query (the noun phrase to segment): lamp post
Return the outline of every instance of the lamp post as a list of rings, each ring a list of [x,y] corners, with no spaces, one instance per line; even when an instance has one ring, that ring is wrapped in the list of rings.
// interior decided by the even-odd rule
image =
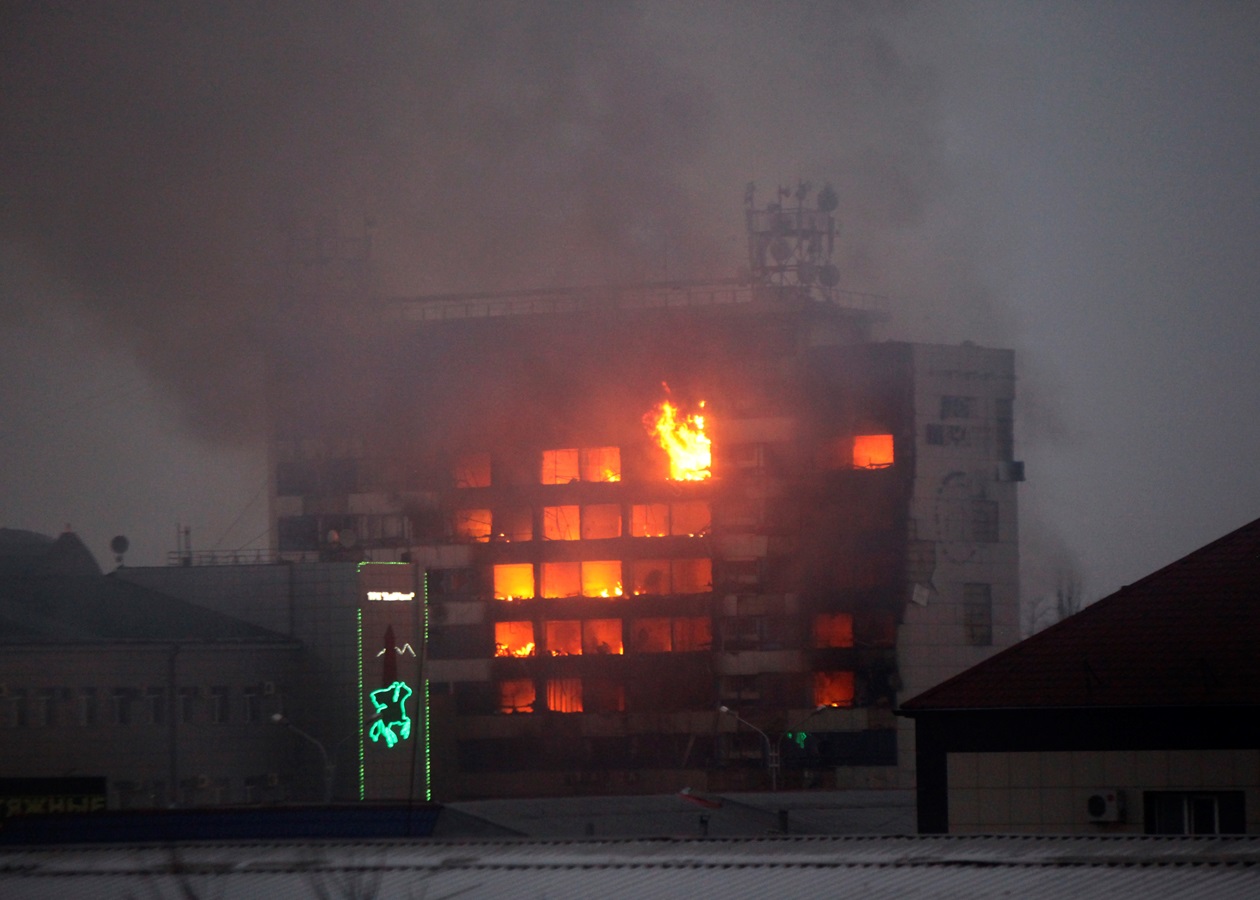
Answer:
[[[312,744],[319,750],[323,764],[324,804],[331,804],[335,780],[336,766],[336,753],[342,744],[356,732],[352,732],[336,743],[331,753],[322,742],[304,730],[294,724],[281,713],[276,712],[271,717],[271,721],[275,724],[283,726],[300,736]]]
[[[735,711],[724,705],[719,705],[719,711],[732,717],[737,721],[757,732],[763,739],[766,755],[766,763],[770,773],[772,792],[777,792],[778,786],[778,779],[781,763],[781,745],[785,737],[814,716],[828,708],[824,705],[817,706],[810,712],[791,727],[779,734],[777,739],[772,742],[766,732],[741,717]]]

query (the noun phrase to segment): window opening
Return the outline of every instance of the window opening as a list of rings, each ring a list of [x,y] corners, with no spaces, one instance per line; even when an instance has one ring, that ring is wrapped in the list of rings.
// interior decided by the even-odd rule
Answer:
[[[581,512],[581,538],[585,540],[619,538],[622,533],[622,524],[621,507],[616,504],[593,504],[582,507]]]
[[[855,688],[855,680],[853,671],[820,671],[813,674],[814,690],[814,706],[850,707],[854,704]]]
[[[543,507],[543,531],[545,540],[558,540],[571,541],[580,539],[579,507],[575,505]]]
[[[631,537],[663,537],[669,533],[669,505],[664,503],[636,504],[632,506],[631,515]]]
[[[529,621],[505,621],[495,623],[495,657],[529,657],[535,655],[535,640],[533,623]]]
[[[536,689],[534,683],[531,679],[515,679],[499,682],[499,712],[508,714],[517,713],[533,713],[536,700]]]
[[[993,615],[991,587],[988,583],[965,583],[963,587],[963,599],[964,629],[967,642],[973,646],[988,646],[992,644]]]
[[[550,562],[542,564],[542,596],[548,598],[576,597],[582,594],[582,585],[581,564],[577,562]]]
[[[854,646],[853,617],[850,613],[826,613],[815,616],[813,624],[813,643],[815,648],[841,648]]]
[[[495,598],[509,601],[526,598],[532,598],[535,594],[533,565],[529,563],[520,564],[502,564],[494,566],[493,573]]]
[[[551,656],[569,656],[582,654],[582,629],[580,620],[556,620],[543,623],[547,654]]]
[[[858,468],[884,468],[892,465],[894,461],[894,447],[893,434],[875,434],[873,435],[859,435],[854,438],[853,453],[853,467]]]
[[[584,621],[582,625],[583,636],[582,649],[584,654],[593,655],[620,655],[624,653],[622,634],[622,621],[618,619],[594,619]]]
[[[457,458],[453,471],[454,482],[457,488],[465,488],[488,487],[491,483],[491,459],[489,453],[481,452],[462,454]]]
[[[576,678],[552,679],[547,682],[547,706],[551,711],[559,713],[574,713],[583,711],[583,704],[582,681]]]
[[[489,509],[464,509],[454,511],[454,531],[457,539],[473,542],[489,542],[491,534],[492,517]]]
[[[609,561],[585,561],[581,563],[581,592],[584,597],[614,597],[623,595],[622,574],[622,564],[618,559]]]

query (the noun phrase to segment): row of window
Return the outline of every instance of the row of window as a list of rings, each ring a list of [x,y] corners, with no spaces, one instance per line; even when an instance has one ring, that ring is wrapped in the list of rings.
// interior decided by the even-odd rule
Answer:
[[[0,700],[0,728],[118,725],[166,725],[169,721],[170,697],[165,687],[101,689],[86,687],[78,690],[67,688],[48,688],[28,690],[8,690]],[[175,719],[181,723],[208,722],[214,724],[242,723],[251,724],[264,722],[271,711],[278,708],[278,698],[272,683],[261,683],[236,692],[227,686],[197,687],[182,687],[176,692]]]
[[[512,678],[497,682],[498,712],[504,714],[524,714],[548,711],[556,713],[609,712],[627,712],[626,684],[612,679],[571,677],[546,679]],[[812,672],[812,704],[816,707],[851,707],[855,702],[855,676],[853,671],[836,670]]]
[[[709,558],[673,559],[633,560],[624,565],[621,560],[597,560],[501,564],[493,567],[493,589],[495,598],[509,601],[529,598],[616,597],[628,593],[634,595],[661,595],[709,593],[712,589],[712,564]],[[629,577],[628,589],[622,578],[627,569]]]
[[[707,617],[652,617],[631,619],[605,618],[581,620],[515,621],[495,622],[495,656],[502,657],[561,656],[606,654],[621,655],[626,651],[625,633],[629,635],[629,648],[631,653],[666,653],[710,651],[713,644],[712,620]],[[829,613],[816,615],[812,624],[812,646],[816,648],[844,648],[854,646],[853,616],[848,613]],[[752,649],[762,647],[766,638],[765,630],[768,623],[782,621],[766,616],[722,619],[723,645],[734,650],[736,644],[750,643]]]
[[[286,799],[287,786],[280,773],[268,773],[239,778],[200,776],[179,779],[174,797],[168,796],[168,786],[165,780],[115,780],[110,783],[113,807],[121,809],[165,809],[173,802],[182,807],[272,803]]]
[[[473,542],[503,541],[508,542],[531,541],[537,535],[548,541],[569,541],[620,538],[625,534],[624,522],[628,517],[630,537],[700,536],[708,533],[711,527],[711,511],[708,501],[693,500],[670,503],[631,504],[627,518],[621,505],[616,503],[544,506],[536,522],[533,511],[524,507],[511,507],[496,509],[459,509],[453,513],[452,532],[457,539]]]

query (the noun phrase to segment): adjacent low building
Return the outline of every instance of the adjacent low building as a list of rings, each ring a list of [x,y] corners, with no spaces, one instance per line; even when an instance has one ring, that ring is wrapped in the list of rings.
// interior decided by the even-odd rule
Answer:
[[[1132,584],[1063,621],[904,703],[899,712],[916,723],[919,831],[926,832],[1158,833],[1203,834],[1260,832],[1260,598],[1260,523],[1259,519]]]

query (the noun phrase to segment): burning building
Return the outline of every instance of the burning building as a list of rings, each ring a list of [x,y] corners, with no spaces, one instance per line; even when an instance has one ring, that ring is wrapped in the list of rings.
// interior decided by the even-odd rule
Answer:
[[[892,712],[898,702],[977,662],[1018,637],[1018,568],[1013,354],[1008,350],[873,341],[878,311],[837,291],[838,274],[830,262],[835,197],[825,190],[812,200],[801,191],[794,206],[747,207],[751,279],[738,283],[447,296],[390,302],[367,342],[339,348],[336,364],[294,355],[277,369],[272,506],[276,545],[289,561],[409,561],[424,572],[433,784],[436,797],[754,789],[770,786],[895,787],[913,783],[913,744]]]

